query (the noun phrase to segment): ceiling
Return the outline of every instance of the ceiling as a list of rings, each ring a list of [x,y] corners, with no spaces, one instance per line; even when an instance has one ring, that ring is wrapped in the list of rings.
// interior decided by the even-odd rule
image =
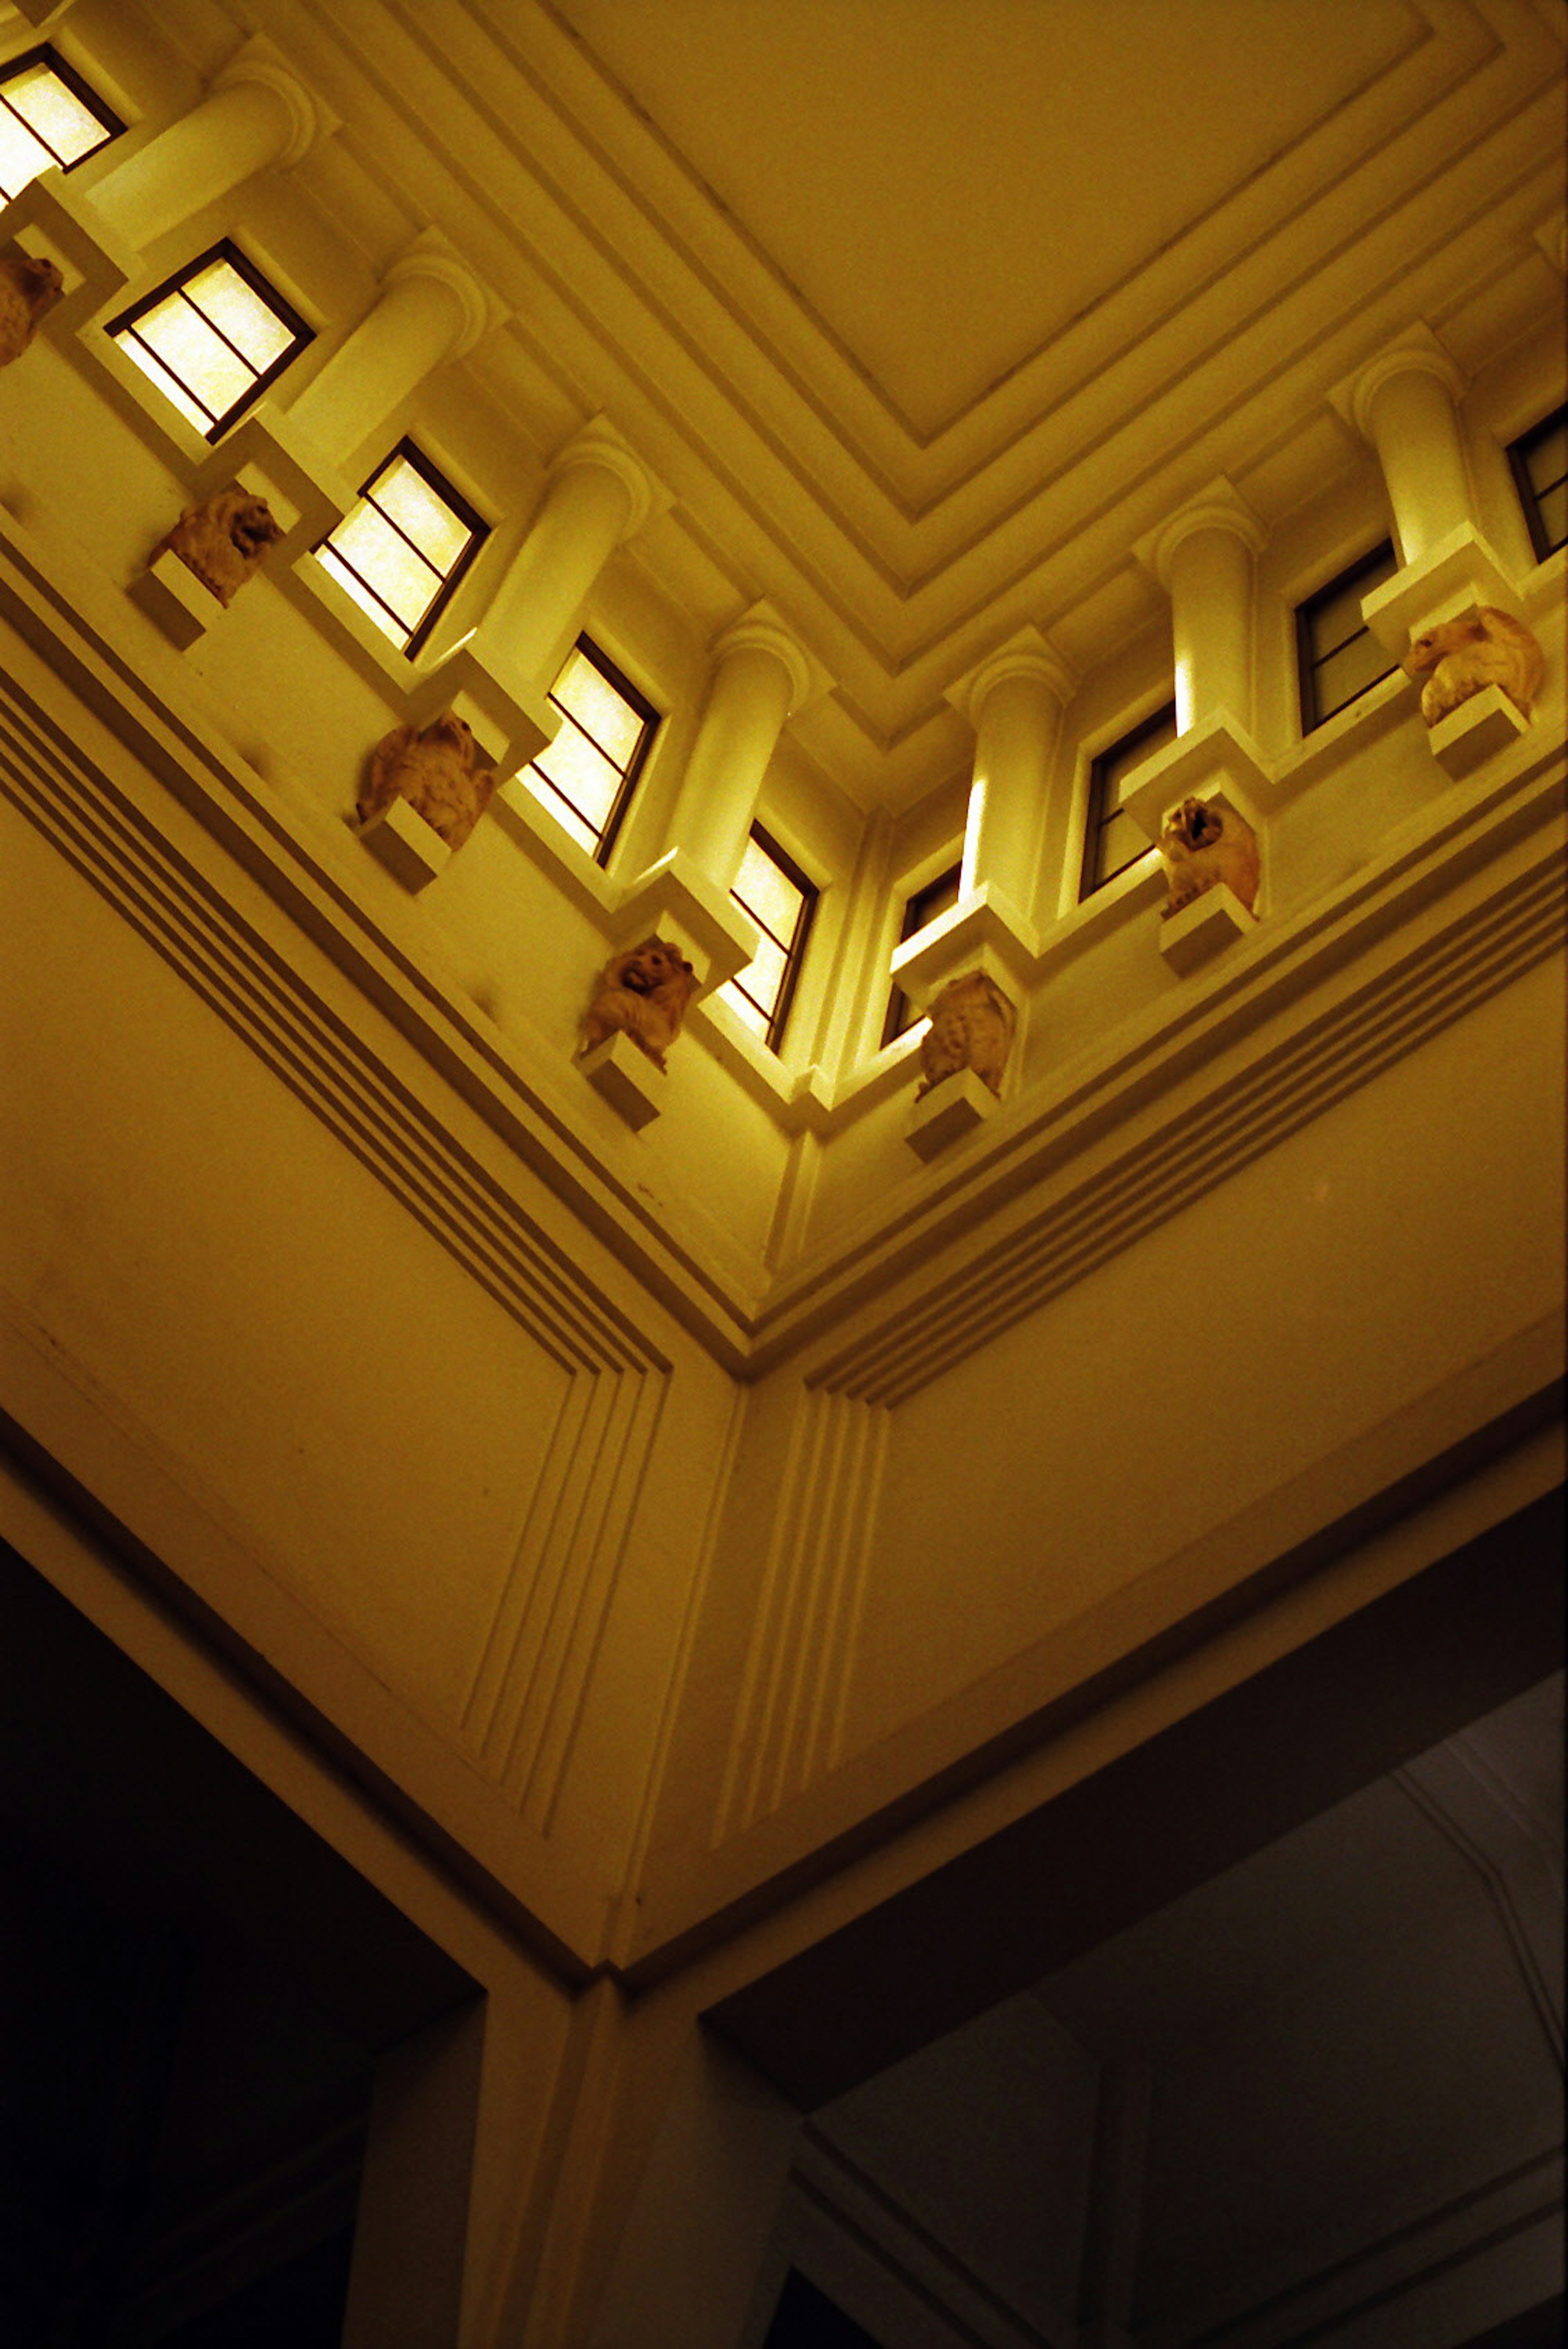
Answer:
[[[904,805],[951,774],[969,740],[945,691],[1025,622],[1043,626],[1083,669],[1164,608],[1130,552],[1138,535],[1226,471],[1271,522],[1364,456],[1326,400],[1345,373],[1422,316],[1469,367],[1544,314],[1556,280],[1538,237],[1562,212],[1560,0],[167,0],[157,18],[202,75],[223,61],[242,19],[287,49],[343,120],[337,138],[299,177],[378,267],[427,222],[444,229],[512,314],[471,361],[475,378],[542,460],[594,412],[607,412],[675,497],[637,543],[642,568],[706,635],[766,595],[825,667],[835,689],[794,723],[808,755],[860,805]]]

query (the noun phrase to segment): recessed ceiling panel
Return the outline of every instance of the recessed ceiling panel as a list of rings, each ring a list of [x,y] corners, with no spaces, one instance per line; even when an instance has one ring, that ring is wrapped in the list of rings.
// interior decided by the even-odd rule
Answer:
[[[929,438],[1096,300],[1410,48],[1428,28],[1403,0],[559,0],[557,11],[919,438]]]

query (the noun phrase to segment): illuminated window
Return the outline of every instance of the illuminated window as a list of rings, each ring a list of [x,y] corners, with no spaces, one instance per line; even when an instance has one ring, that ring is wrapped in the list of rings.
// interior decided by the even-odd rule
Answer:
[[[1508,452],[1537,559],[1542,560],[1568,542],[1568,405],[1563,406],[1512,444]]]
[[[961,866],[956,864],[914,894],[905,902],[899,932],[899,945],[906,942],[959,903]],[[912,1026],[919,1016],[897,983],[890,993],[880,1041],[884,1047]]]
[[[124,125],[51,47],[37,47],[0,71],[0,195],[9,201],[44,170],[56,166],[68,171],[123,130]]]
[[[600,864],[606,864],[659,721],[659,714],[590,639],[580,636],[548,697],[562,714],[558,733],[520,778]]]
[[[1124,802],[1127,786],[1146,762],[1176,739],[1176,709],[1173,701],[1162,707],[1094,760],[1092,764],[1080,893],[1082,902],[1147,854],[1151,845],[1147,834],[1127,810]]]
[[[1361,613],[1362,600],[1397,569],[1392,543],[1386,540],[1299,605],[1296,616],[1303,734],[1312,731],[1394,670],[1396,659],[1366,627]]]
[[[763,932],[758,953],[751,963],[720,992],[774,1052],[779,1050],[805,952],[817,895],[816,888],[761,827],[753,825],[731,896]]]
[[[311,337],[311,330],[234,245],[224,240],[109,325],[108,333],[178,409],[212,440],[271,384]]]
[[[361,491],[359,502],[316,551],[322,564],[382,632],[409,655],[417,651],[488,533],[488,525],[418,450],[405,440]]]

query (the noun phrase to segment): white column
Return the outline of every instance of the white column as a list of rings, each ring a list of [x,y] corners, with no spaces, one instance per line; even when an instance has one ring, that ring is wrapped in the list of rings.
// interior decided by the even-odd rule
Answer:
[[[91,200],[123,238],[140,250],[264,168],[290,166],[302,159],[317,138],[335,127],[333,119],[264,41],[248,44],[219,76],[211,92],[193,109],[94,183]]]
[[[1355,427],[1376,447],[1406,566],[1417,563],[1445,536],[1471,520],[1470,492],[1456,403],[1463,391],[1462,378],[1434,338],[1430,344],[1413,343],[1382,353],[1356,379],[1349,398]]]
[[[481,284],[459,260],[431,241],[428,231],[388,270],[377,302],[295,402],[289,414],[335,465],[340,465],[378,431],[434,368],[470,351],[495,316]]]
[[[1070,667],[1037,631],[1030,630],[984,662],[967,686],[966,707],[976,733],[976,751],[966,821],[961,893],[966,898],[985,884],[1028,918],[1038,882],[1044,818],[1061,719],[1077,682]]]
[[[570,440],[555,459],[544,496],[482,628],[487,647],[530,681],[549,685],[580,625],[581,614],[613,550],[670,502],[668,494],[603,418],[594,419]]]
[[[716,664],[700,728],[688,762],[670,825],[670,844],[686,853],[722,892],[730,890],[741,863],[771,757],[787,717],[810,695],[814,678],[808,655],[764,608],[754,607],[719,636],[714,648]]]
[[[1266,541],[1262,523],[1229,483],[1221,481],[1200,499],[1180,511],[1157,534],[1145,557],[1171,600],[1178,732],[1182,733],[1223,714],[1244,730],[1251,725],[1252,670],[1252,558]]]

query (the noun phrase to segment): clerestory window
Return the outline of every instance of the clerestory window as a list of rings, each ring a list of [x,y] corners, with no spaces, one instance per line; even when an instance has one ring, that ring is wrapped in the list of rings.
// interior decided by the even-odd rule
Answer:
[[[1508,454],[1537,560],[1542,560],[1568,543],[1568,404],[1564,404],[1511,445]]]
[[[109,336],[207,440],[214,440],[275,381],[312,336],[312,330],[232,242],[225,240],[208,250],[109,325]]]
[[[411,657],[421,646],[488,533],[489,526],[423,453],[406,439],[362,489],[358,503],[315,552],[324,566],[376,625],[400,649]]]
[[[1302,731],[1303,735],[1316,729],[1393,671],[1397,661],[1366,627],[1360,608],[1364,598],[1394,574],[1398,565],[1391,542],[1384,541],[1332,579],[1297,607],[1296,623]]]
[[[959,903],[962,865],[955,864],[906,899],[901,916],[898,943],[902,945]],[[912,1026],[919,1015],[896,982],[890,991],[880,1041],[884,1048]]]
[[[731,897],[758,926],[762,939],[755,958],[720,991],[722,997],[773,1052],[779,1051],[809,936],[818,894],[815,886],[763,827],[753,824]]]
[[[54,166],[69,171],[124,130],[124,124],[88,84],[53,48],[44,44],[0,67],[0,198],[9,201],[42,171]]]
[[[1079,901],[1090,896],[1146,854],[1151,846],[1147,835],[1124,805],[1127,786],[1146,761],[1176,739],[1177,714],[1174,700],[1151,714],[1092,761]]]
[[[660,721],[660,714],[590,638],[581,635],[551,689],[549,698],[562,715],[556,738],[522,773],[521,780],[601,866],[607,861]]]

